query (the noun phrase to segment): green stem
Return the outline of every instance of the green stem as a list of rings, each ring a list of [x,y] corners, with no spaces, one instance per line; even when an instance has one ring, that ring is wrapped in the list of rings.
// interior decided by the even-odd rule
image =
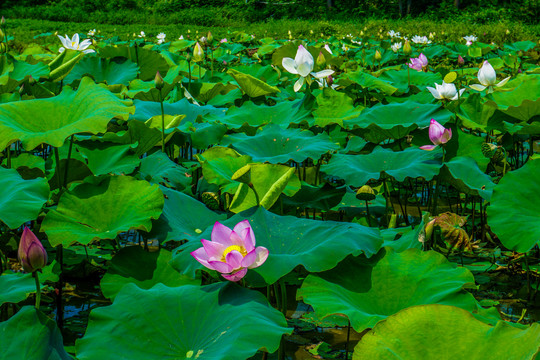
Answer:
[[[191,78],[191,63],[192,62],[188,61],[188,92],[192,93],[191,92],[191,85],[190,87],[192,79]]]
[[[59,151],[57,147],[54,147],[55,160],[56,164],[56,165],[57,185],[60,192],[62,190],[62,186],[60,176],[60,164]]]
[[[284,280],[280,281],[280,286],[282,302],[282,309],[281,309],[284,316],[286,316],[287,312],[287,292],[286,285]]]
[[[350,320],[348,320],[347,333],[346,343],[345,346],[345,359],[348,360],[349,358],[348,354],[348,350],[350,338],[350,331],[351,327]]]
[[[524,259],[526,270],[527,288],[527,300],[530,301],[531,297],[531,289],[530,274],[530,270],[528,261],[528,257],[526,253],[525,252]]]
[[[8,145],[7,149],[6,147],[7,155],[7,168],[10,169],[11,169],[11,145]]]
[[[438,213],[437,212],[438,204],[439,186],[439,180],[438,175],[435,181],[435,191],[433,197],[433,209],[432,213],[435,217]]]
[[[39,310],[40,306],[41,296],[41,289],[38,275],[38,271],[34,271],[32,274],[35,279],[36,289],[36,293],[35,308]]]
[[[159,97],[161,108],[162,127],[162,152],[165,153],[165,125],[164,112],[163,99],[162,94],[160,89],[159,92]]]
[[[383,182],[385,190],[386,206],[387,210],[391,209],[391,213],[394,213],[393,208],[393,204],[391,200],[390,192],[386,177],[385,179],[384,177]]]
[[[365,200],[366,207],[367,219],[368,225],[369,227],[373,226],[371,224],[370,213],[368,204],[368,200]]]
[[[253,190],[255,196],[256,202],[256,206],[260,206],[260,201],[257,191],[255,189],[253,184],[252,183],[248,183],[250,184],[246,184]]]
[[[73,144],[74,136],[73,134],[72,136],[71,134],[69,147],[67,160],[66,165],[64,171],[64,178],[63,187],[66,188],[67,188],[68,171],[69,167],[69,162],[71,157]]]
[[[211,54],[211,75],[213,78],[213,52],[211,48],[209,46],[209,50]]]

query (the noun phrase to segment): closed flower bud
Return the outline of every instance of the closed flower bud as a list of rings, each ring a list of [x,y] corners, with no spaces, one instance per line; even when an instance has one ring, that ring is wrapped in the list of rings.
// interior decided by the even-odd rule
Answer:
[[[204,52],[201,45],[197,42],[194,48],[193,53],[193,61],[195,62],[199,62],[203,60],[204,58]]]
[[[330,88],[333,85],[334,81],[333,77],[330,74],[327,78],[327,83]]]
[[[207,37],[207,41],[209,44],[213,44],[212,43],[214,39],[212,34],[209,30]]]
[[[0,21],[0,25],[5,25],[6,20],[5,20],[4,16],[2,16]]]
[[[437,219],[433,219],[425,225],[425,231],[426,235],[425,237],[425,241],[429,241],[431,238],[433,232],[435,220]]]
[[[375,61],[380,62],[382,58],[382,56],[380,52],[378,51],[380,50],[376,50],[374,57]]]
[[[408,40],[406,40],[403,46],[403,51],[406,56],[410,55],[412,53],[412,49],[410,44]]]
[[[48,259],[46,251],[41,243],[31,230],[25,227],[19,244],[18,253],[19,260],[24,270],[29,273],[32,273],[43,268],[47,263]]]
[[[458,63],[460,66],[464,65],[465,61],[460,54],[458,57]]]
[[[159,72],[158,70],[155,77],[155,85],[156,89],[161,90],[164,86],[164,81],[162,77]]]
[[[324,66],[326,62],[325,58],[322,52],[319,52],[319,54],[316,60],[316,62],[317,66],[321,67],[325,67]]]

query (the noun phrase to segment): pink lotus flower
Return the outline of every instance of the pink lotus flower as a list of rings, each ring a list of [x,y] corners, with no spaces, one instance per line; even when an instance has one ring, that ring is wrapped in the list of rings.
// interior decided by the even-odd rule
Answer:
[[[435,120],[431,118],[429,129],[429,137],[434,145],[425,145],[420,147],[421,149],[430,151],[434,149],[439,145],[443,145],[447,143],[451,139],[452,135],[451,129],[447,129],[445,128]]]
[[[267,248],[260,246],[255,248],[255,237],[248,220],[245,220],[238,223],[232,230],[219,222],[215,222],[211,235],[211,241],[201,239],[203,246],[190,254],[205,267],[220,272],[225,279],[232,281],[238,281],[246,275],[248,269],[256,268],[263,264],[266,260],[269,254]]]
[[[421,71],[427,68],[428,62],[428,60],[426,56],[422,53],[421,53],[418,58],[410,58],[410,62],[411,61],[408,65],[409,67],[418,71]]]
[[[32,273],[46,266],[48,260],[47,253],[40,241],[30,229],[25,226],[21,238],[18,249],[18,256],[24,271]]]

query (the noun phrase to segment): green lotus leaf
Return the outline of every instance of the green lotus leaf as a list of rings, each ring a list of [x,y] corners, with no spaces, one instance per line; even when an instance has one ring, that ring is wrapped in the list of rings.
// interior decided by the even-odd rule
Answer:
[[[317,186],[313,186],[307,183],[303,182],[301,184],[301,189],[291,197],[283,196],[283,204],[291,206],[295,208],[302,208],[307,209],[307,208],[323,210],[324,211],[328,211],[339,204],[344,195],[346,190],[345,187],[337,188],[325,182],[324,185]]]
[[[60,166],[58,170],[55,165],[51,168],[54,169],[54,173],[51,172],[49,175],[50,177],[48,181],[51,190],[57,189],[65,184],[67,188],[74,182],[82,182],[86,178],[93,175],[91,170],[88,167],[85,162],[74,158],[70,158],[69,161],[66,159],[60,159]],[[65,180],[66,168],[68,169],[67,176],[67,180]]]
[[[333,155],[329,163],[321,166],[321,171],[333,176],[338,176],[346,181],[347,184],[358,187],[366,184],[369,179],[379,179],[383,172],[393,177],[398,181],[402,181],[407,177],[411,178],[422,177],[430,181],[439,171],[441,165],[436,151],[426,151],[416,148],[408,148],[403,151],[395,152],[389,149],[385,149],[381,147],[376,147],[371,154],[363,155],[351,155],[339,154]]]
[[[427,86],[434,87],[435,82],[441,84],[442,80],[441,73],[421,72],[411,69],[407,70],[392,70],[384,71],[378,79],[382,81],[388,81],[393,86],[397,88],[399,92],[406,93],[409,91],[408,86],[410,77],[410,84],[421,90],[425,90]]]
[[[385,248],[384,254],[373,266],[361,257],[348,257],[332,270],[316,275],[308,275],[298,292],[298,297],[312,306],[320,317],[336,314],[345,314],[349,319],[352,327],[359,332],[372,327],[381,320],[413,305],[432,304],[442,304],[456,306],[471,311],[477,309],[477,303],[473,295],[463,290],[464,288],[474,286],[474,277],[468,269],[460,268],[450,262],[442,255],[434,251],[424,252],[418,249],[408,249],[398,253],[389,248]]]
[[[107,59],[96,57],[88,57],[78,63],[64,80],[66,84],[71,84],[73,81],[81,79],[84,75],[90,75],[96,83],[104,82],[110,85],[115,84],[122,84],[127,86],[129,82],[137,77],[138,68],[137,64],[129,60],[120,63]]]
[[[354,223],[347,223],[331,221],[321,221],[299,218],[292,216],[278,216],[261,207],[257,207],[235,215],[221,223],[231,228],[244,219],[248,219],[255,235],[257,246],[265,246],[269,251],[269,256],[265,263],[259,267],[248,271],[253,271],[259,274],[267,284],[272,284],[299,265],[303,265],[309,272],[316,272],[325,271],[333,268],[349,254],[357,255],[364,254],[369,258],[378,252],[382,244],[382,239],[377,228],[370,228]],[[187,274],[194,275],[195,270],[203,268],[189,253],[202,246],[200,241],[190,241],[177,249],[172,261],[174,267]],[[208,228],[198,239],[210,239],[212,228]]]
[[[55,147],[61,147],[68,136],[78,133],[105,133],[110,120],[114,117],[127,119],[128,113],[133,112],[133,108],[127,106],[113,94],[104,88],[93,83],[90,78],[85,77],[81,82],[77,91],[73,91],[69,87],[65,87],[61,94],[52,98],[0,104],[0,149],[4,149],[8,144],[16,140],[21,140],[25,149],[32,150],[40,144],[45,143]],[[94,105],[99,102],[99,106]]]
[[[425,212],[421,222],[412,229],[411,227],[404,227],[384,229],[381,230],[381,234],[384,240],[383,246],[391,248],[396,252],[401,252],[411,248],[418,249],[422,249],[425,238],[425,223],[429,221],[429,215]]]
[[[249,97],[253,97],[266,96],[274,94],[281,91],[277,87],[269,85],[265,82],[251,75],[243,73],[234,69],[230,69],[226,72],[233,77],[240,87]]]
[[[231,179],[233,174],[239,169],[251,162],[251,158],[246,155],[240,155],[235,150],[228,148],[215,146],[196,156],[201,163],[204,178],[210,183],[222,187],[222,191],[231,192],[235,192],[239,184]]]
[[[232,84],[212,83],[206,83],[199,82],[195,83],[191,83],[189,86],[189,91],[192,96],[199,102],[206,103],[215,97],[219,95],[225,95],[238,87]]]
[[[282,101],[273,106],[261,105],[256,105],[252,102],[245,102],[242,107],[231,107],[224,118],[220,120],[230,128],[236,129],[246,125],[253,127],[257,127],[268,124],[275,124],[286,128],[292,123],[299,123],[311,116],[311,111],[305,107],[304,102],[302,99],[293,101]]]
[[[164,103],[164,113],[170,115],[186,115],[184,122],[190,122],[194,123],[206,116],[215,116],[219,118],[224,115],[225,111],[224,109],[219,109],[209,105],[203,106],[192,105],[188,100],[184,98],[174,103]],[[129,118],[137,120],[145,121],[157,115],[161,115],[161,107],[159,102],[134,100],[134,104],[136,108],[135,113]]]
[[[313,115],[315,119],[315,125],[323,127],[334,123],[343,127],[344,120],[349,120],[358,117],[363,108],[362,106],[353,106],[353,100],[346,94],[327,87],[316,97],[316,99],[318,106],[317,110],[313,111]]]
[[[161,242],[166,242],[172,240],[178,241],[189,240],[197,241],[205,230],[216,222],[224,220],[227,216],[217,214],[209,209],[201,202],[188,195],[174,190],[161,187],[162,192],[166,196],[164,204],[163,212],[160,217],[154,224],[149,237],[157,238]]]
[[[18,81],[22,81],[26,78],[30,76],[34,79],[38,80],[42,77],[48,77],[49,73],[49,67],[42,62],[36,62],[35,64],[31,64],[25,61],[15,61],[13,71],[9,75],[10,78]]]
[[[128,129],[127,136],[123,137],[123,139],[126,143],[131,144],[132,142],[137,144],[135,151],[135,156],[141,156],[148,152],[160,143],[162,134],[160,129],[152,128],[143,122],[137,120],[133,120],[128,122]]]
[[[143,290],[132,284],[126,285],[118,295],[111,306],[95,309],[91,312],[88,327],[84,337],[76,342],[77,358],[81,360],[96,359],[119,359],[119,355],[125,359],[170,359],[231,360],[246,359],[253,355],[261,348],[265,348],[271,353],[278,349],[282,335],[291,332],[282,314],[271,307],[261,293],[243,288],[231,283],[225,282],[202,287],[189,285],[172,288],[159,284],[148,290]],[[133,341],[134,334],[148,341]],[[257,329],[255,337],[253,329]]]
[[[8,320],[0,323],[0,347],[2,350],[1,358],[16,360],[70,360],[72,358],[64,349],[62,336],[54,321],[50,319],[44,314],[32,306],[25,306],[12,317]]]
[[[95,183],[84,183],[63,194],[56,209],[49,212],[42,223],[41,230],[46,232],[51,246],[63,245],[67,247],[76,242],[86,245],[97,239],[114,239],[118,233],[134,229],[150,231],[152,227],[151,218],[157,219],[162,212],[164,201],[162,193],[157,185],[151,185],[145,181],[140,181],[128,176],[105,176],[95,180]]]
[[[45,161],[42,157],[30,154],[31,153],[22,153],[16,157],[11,157],[11,168],[21,171],[24,169],[39,170],[38,173],[45,174]],[[8,160],[4,158],[1,165],[6,165]],[[41,178],[43,176],[36,176]]]
[[[154,79],[157,72],[159,71],[162,76],[166,76],[169,66],[163,57],[158,52],[139,47],[115,46],[109,46],[100,49],[99,52],[100,56],[104,58],[110,58],[123,57],[138,64],[140,71],[139,78],[144,81],[150,81]]]
[[[242,73],[250,75],[268,84],[268,85],[275,86],[279,84],[279,75],[277,71],[273,67],[269,65],[251,64],[252,65],[241,66],[237,66],[233,67],[233,69]],[[258,53],[262,50],[259,48]]]
[[[9,271],[0,275],[0,305],[7,303],[17,303],[26,299],[28,295],[36,292],[36,287],[35,280],[31,274],[16,273]]]
[[[14,69],[14,64],[13,62],[9,60],[7,56],[2,56],[0,59],[0,85],[5,85],[9,82],[10,78],[10,74]]]
[[[509,87],[516,87],[511,91],[505,92],[499,91],[492,94],[494,102],[492,106],[496,106],[505,114],[522,121],[528,121],[535,116],[540,115],[540,75],[521,75],[520,77],[509,82],[506,86]]]
[[[511,250],[523,253],[528,251],[536,245],[540,239],[540,215],[538,211],[538,190],[537,181],[540,177],[540,160],[536,159],[530,159],[523,167],[508,173],[503,177],[494,189],[491,200],[491,204],[487,209],[488,222],[492,229],[499,238],[504,246]]]
[[[423,104],[407,101],[402,103],[395,103],[384,105],[381,103],[363,111],[357,118],[345,121],[344,123],[347,128],[361,128],[376,132],[378,137],[384,138],[399,139],[403,138],[416,128],[423,128],[428,127],[432,118],[436,119],[441,125],[445,124],[452,118],[453,114],[449,111],[441,107],[437,104]]]
[[[283,164],[292,160],[299,163],[309,158],[316,160],[320,159],[323,154],[336,150],[340,147],[331,141],[329,137],[325,132],[315,136],[311,131],[296,129],[284,129],[277,125],[271,124],[266,126],[254,136],[247,136],[243,134],[234,134],[229,136],[227,140],[231,142],[234,148],[240,152],[250,156],[256,162],[268,162],[274,164]]]
[[[122,249],[117,253],[113,257],[106,274],[102,278],[100,285],[104,296],[113,300],[123,287],[128,284],[132,283],[143,289],[147,290],[160,283],[169,287],[175,287],[188,284],[193,285],[200,285],[200,280],[195,280],[180,274],[169,265],[172,256],[170,251],[163,249],[157,252],[147,252],[139,246],[129,246]]]
[[[6,224],[9,228],[14,229],[26,222],[37,218],[44,204],[49,199],[49,186],[46,179],[40,178],[29,180],[24,180],[15,169],[6,169],[0,166],[0,177],[2,180],[2,185],[0,188],[0,220]]]
[[[391,95],[395,93],[398,89],[396,87],[392,86],[390,80],[383,81],[374,76],[362,71],[355,72],[345,73],[346,77],[364,88],[380,90],[382,92],[386,95]]]
[[[464,102],[460,104],[459,110],[456,115],[461,119],[464,126],[470,129],[477,130],[488,131],[494,129],[501,129],[502,125],[493,119],[493,115],[497,109],[497,107],[483,101],[479,93],[473,93],[466,98]]]
[[[489,176],[480,170],[476,162],[471,157],[456,157],[448,162],[444,163],[443,171],[441,173],[443,179],[458,189],[458,191],[474,195],[479,195],[487,201],[490,200],[495,185]]]
[[[295,173],[296,169],[285,165],[265,164],[251,164],[250,167],[252,188],[245,183],[241,183],[238,188],[230,205],[229,210],[235,213],[241,212],[255,206],[260,205],[268,209],[278,200],[279,196],[283,193],[288,196],[294,195],[301,187],[300,181]],[[259,204],[257,202],[258,195]]]
[[[487,357],[494,359],[521,360],[535,359],[539,352],[540,332],[540,324],[536,323],[525,329],[519,329],[503,321],[497,322],[495,326],[489,325],[478,320],[468,311],[452,306],[434,304],[415,306],[403,310],[379,323],[361,339],[354,349],[353,360],[370,359],[390,360],[407,359],[428,359],[451,360],[457,359],[478,360],[483,360]]]
[[[206,149],[210,146],[219,143],[227,131],[228,130],[226,126],[218,123],[213,124],[209,123],[194,123],[190,128],[191,131],[188,133],[190,137],[192,146],[197,149],[201,150]]]
[[[146,180],[151,183],[162,184],[175,188],[178,190],[182,190],[188,187],[192,183],[192,178],[188,175],[190,171],[182,166],[175,163],[174,161],[170,160],[166,154],[162,152],[155,152],[141,160],[141,166],[139,170],[139,174],[140,178]]]
[[[89,168],[95,176],[107,174],[131,174],[140,163],[139,157],[131,153],[132,149],[137,146],[131,144],[126,145],[95,141],[86,141],[82,142],[78,142],[76,146],[77,150],[87,162]]]

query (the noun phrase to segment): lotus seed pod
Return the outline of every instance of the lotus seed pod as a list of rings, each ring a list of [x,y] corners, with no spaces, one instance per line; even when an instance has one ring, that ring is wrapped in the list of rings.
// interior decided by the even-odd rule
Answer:
[[[206,192],[202,193],[202,202],[209,208],[213,210],[215,210],[219,209],[220,201],[219,202],[219,197],[216,193],[212,192]]]
[[[375,199],[376,197],[374,190],[368,185],[364,185],[357,190],[356,194],[356,198],[360,200],[370,201]]]

